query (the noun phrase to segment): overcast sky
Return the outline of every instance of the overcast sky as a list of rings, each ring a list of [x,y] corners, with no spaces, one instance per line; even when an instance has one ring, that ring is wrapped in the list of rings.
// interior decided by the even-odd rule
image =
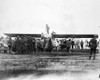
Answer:
[[[45,31],[45,26],[47,23],[50,27],[50,32],[54,31],[57,33],[63,33],[68,34],[66,33],[74,34],[78,33],[79,34],[98,34],[100,31],[100,27],[99,29],[100,23],[100,0],[0,0],[0,34],[7,33],[41,33]]]

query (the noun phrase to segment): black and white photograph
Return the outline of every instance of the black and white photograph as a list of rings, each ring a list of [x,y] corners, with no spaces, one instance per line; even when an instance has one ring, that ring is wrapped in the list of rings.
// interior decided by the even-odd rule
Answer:
[[[100,0],[0,0],[0,80],[100,80]]]

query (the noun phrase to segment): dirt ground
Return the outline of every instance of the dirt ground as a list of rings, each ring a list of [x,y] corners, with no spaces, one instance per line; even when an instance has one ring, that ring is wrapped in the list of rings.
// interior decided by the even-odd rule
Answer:
[[[23,77],[22,79],[22,75],[25,75],[29,77],[29,75],[31,75],[31,79],[29,78],[26,79],[29,80],[42,80],[40,79],[41,75],[43,79],[43,76],[45,76],[51,79],[53,79],[50,76],[58,78],[59,77],[60,77],[59,80],[73,80],[79,78],[78,80],[84,80],[82,76],[85,76],[86,78],[87,74],[89,78],[90,75],[94,75],[92,76],[88,79],[86,80],[91,80],[95,78],[92,78],[93,76],[97,78],[97,80],[100,79],[99,77],[100,73],[100,54],[96,54],[96,60],[90,60],[88,59],[89,55],[80,55],[74,56],[76,55],[72,56],[44,56],[42,55],[38,56],[30,54],[31,55],[23,54],[25,55],[14,54],[10,54],[0,53],[0,80],[18,80],[16,79],[23,80],[27,80]],[[39,79],[37,78],[33,78],[35,77],[39,77]],[[34,77],[32,76],[35,75]],[[69,78],[71,79],[66,79]],[[58,80],[57,78],[56,80]],[[65,76],[66,75],[68,76]],[[62,79],[63,78],[65,79]]]

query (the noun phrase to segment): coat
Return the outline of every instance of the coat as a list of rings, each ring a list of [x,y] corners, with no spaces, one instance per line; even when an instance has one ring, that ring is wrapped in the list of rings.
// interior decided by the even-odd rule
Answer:
[[[96,49],[97,47],[97,40],[93,38],[93,39],[90,40],[89,45],[91,49]]]

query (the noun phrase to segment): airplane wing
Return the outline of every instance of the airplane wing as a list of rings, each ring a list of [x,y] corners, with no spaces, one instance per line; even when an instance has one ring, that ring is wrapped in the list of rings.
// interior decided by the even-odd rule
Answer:
[[[53,34],[54,38],[93,38],[94,36],[98,38],[98,35],[96,34]],[[18,34],[12,33],[3,33],[6,35],[11,37],[24,36],[30,36],[38,38],[41,37],[41,34],[20,34],[16,33]]]
[[[95,35],[98,39],[98,35],[96,34],[54,34],[53,36],[56,38],[93,38]]]
[[[24,34],[12,33],[3,33],[6,35],[11,37],[24,36],[28,36],[37,37],[41,37],[41,34]]]

